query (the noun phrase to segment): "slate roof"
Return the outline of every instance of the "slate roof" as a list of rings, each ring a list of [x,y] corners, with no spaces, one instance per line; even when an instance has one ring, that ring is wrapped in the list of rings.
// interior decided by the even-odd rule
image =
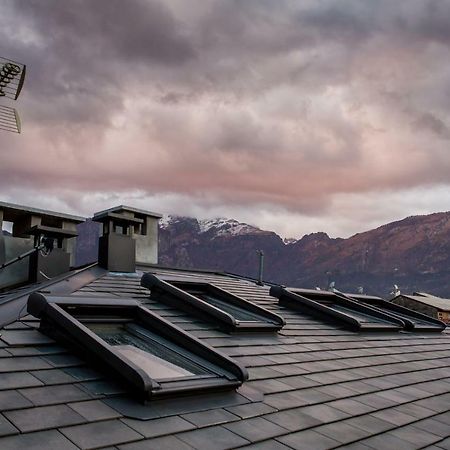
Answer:
[[[429,294],[422,293],[419,295],[408,295],[402,294],[398,297],[403,297],[409,299],[411,299],[415,301],[435,308],[442,311],[450,311],[450,299],[443,298],[434,296]]]
[[[268,288],[258,286],[250,281],[212,272],[178,271],[155,267],[139,268],[166,278],[186,278],[213,283],[284,316],[288,324],[277,334],[225,334],[214,326],[152,300],[148,291],[140,286],[140,275],[112,274],[95,266],[77,272],[71,277],[36,286],[45,294],[75,295],[140,299],[149,308],[248,367],[250,378],[238,391],[186,398],[159,400],[146,405],[139,404],[108,374],[97,371],[80,358],[36,330],[39,321],[29,315],[12,322],[0,331],[0,449],[70,449],[111,448],[123,450],[154,449],[216,449],[240,447],[266,449],[384,448],[413,449],[417,448],[450,449],[450,334],[385,333],[358,334],[321,322],[301,313],[278,306],[277,300],[268,295]],[[0,298],[0,320],[5,310],[21,316],[27,295],[20,291]]]

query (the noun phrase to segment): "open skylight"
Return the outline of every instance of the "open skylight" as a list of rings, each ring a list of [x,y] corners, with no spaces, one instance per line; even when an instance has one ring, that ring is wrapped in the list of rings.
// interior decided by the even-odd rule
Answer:
[[[276,331],[282,328],[285,323],[283,318],[255,304],[233,294],[210,283],[178,280],[165,281],[150,273],[145,273],[142,278],[141,285],[151,290],[152,298],[189,313],[217,323],[221,327],[228,331]]]
[[[304,312],[319,319],[349,328],[356,331],[397,331],[405,328],[405,323],[399,318],[377,309],[360,303],[345,296],[338,293],[326,291],[320,291],[292,288],[286,288],[279,286],[273,286],[270,290],[270,295],[278,298],[281,305]]]
[[[230,389],[240,386],[247,378],[247,371],[236,362],[200,341],[132,300],[105,299],[76,297],[45,297],[41,294],[33,293],[28,299],[28,312],[41,319],[40,330],[57,341],[73,347],[95,364],[105,368],[140,394],[144,401],[152,397],[183,393]]]

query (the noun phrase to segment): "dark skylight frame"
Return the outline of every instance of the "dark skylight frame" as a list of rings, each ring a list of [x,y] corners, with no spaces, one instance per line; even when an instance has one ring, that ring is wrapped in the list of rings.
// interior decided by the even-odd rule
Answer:
[[[318,318],[332,323],[341,325],[354,331],[397,331],[405,328],[405,322],[394,316],[358,302],[338,293],[326,291],[318,291],[305,289],[291,288],[287,288],[280,286],[272,286],[270,290],[270,295],[279,299],[279,304],[283,306],[301,311]]]
[[[71,346],[94,365],[100,366],[125,383],[145,401],[154,398],[177,395],[234,389],[240,386],[248,377],[246,369],[233,360],[140,305],[135,300],[106,299],[83,297],[47,297],[38,293],[32,293],[28,301],[28,312],[41,319],[40,330],[60,343]],[[115,330],[120,327],[119,336]]]
[[[282,317],[229,292],[211,283],[196,281],[174,280],[166,281],[150,273],[145,273],[141,280],[141,285],[151,290],[152,298],[206,320],[215,322],[228,332],[245,331],[263,332],[268,331],[278,331],[285,325],[285,321]]]
[[[408,331],[415,331],[440,332],[447,328],[445,323],[437,319],[397,304],[385,300],[379,297],[353,294],[345,294],[355,300],[371,307],[394,316],[405,322],[405,326]]]

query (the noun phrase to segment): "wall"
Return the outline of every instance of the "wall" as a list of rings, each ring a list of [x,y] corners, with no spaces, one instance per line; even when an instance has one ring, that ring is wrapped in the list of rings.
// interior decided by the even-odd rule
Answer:
[[[29,258],[25,258],[25,259],[14,264],[0,271],[0,289],[5,287],[14,285],[28,281],[28,276]],[[33,247],[33,240],[31,239],[20,238],[8,236],[3,236],[4,248],[4,254],[5,262],[9,261],[18,256],[32,249]]]

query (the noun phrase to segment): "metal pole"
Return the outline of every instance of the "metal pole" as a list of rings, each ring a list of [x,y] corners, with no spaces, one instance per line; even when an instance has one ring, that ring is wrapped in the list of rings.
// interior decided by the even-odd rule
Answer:
[[[45,245],[39,245],[41,246],[36,247],[31,250],[28,251],[1,265],[0,266],[0,270],[1,270],[25,258],[30,256],[36,252],[45,248]]]
[[[258,282],[257,284],[262,286],[263,284],[264,286],[263,279],[264,261],[264,252],[261,250],[257,250],[257,252],[259,255],[259,267]]]

